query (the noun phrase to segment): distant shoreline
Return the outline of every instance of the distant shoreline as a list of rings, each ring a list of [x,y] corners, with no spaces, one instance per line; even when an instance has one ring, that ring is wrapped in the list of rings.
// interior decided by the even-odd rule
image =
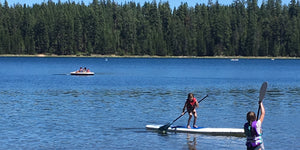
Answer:
[[[2,54],[0,57],[87,57],[87,58],[89,57],[94,58],[92,57],[99,58],[191,58],[208,59],[212,59],[216,58],[225,59],[300,59],[300,57],[281,57],[283,56],[278,57],[260,56],[255,57],[253,56],[155,56],[145,55],[141,56],[135,55],[121,55],[123,56],[117,55],[107,55],[93,54],[88,56],[82,55],[58,55],[50,54],[52,55],[40,54],[31,55],[19,54],[14,55],[12,54]]]

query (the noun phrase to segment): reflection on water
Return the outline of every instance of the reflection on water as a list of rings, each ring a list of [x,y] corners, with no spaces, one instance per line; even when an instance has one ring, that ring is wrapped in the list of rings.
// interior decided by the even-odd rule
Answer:
[[[185,148],[190,150],[203,149],[215,149],[217,146],[219,150],[220,149],[231,149],[233,146],[234,148],[235,149],[244,149],[245,147],[245,139],[243,138],[238,137],[222,136],[213,136],[201,134],[185,133],[180,133],[186,138],[187,148]]]
[[[188,149],[191,150],[196,150],[197,148],[196,147],[197,143],[197,139],[196,136],[190,135],[192,134],[187,134],[187,139]]]

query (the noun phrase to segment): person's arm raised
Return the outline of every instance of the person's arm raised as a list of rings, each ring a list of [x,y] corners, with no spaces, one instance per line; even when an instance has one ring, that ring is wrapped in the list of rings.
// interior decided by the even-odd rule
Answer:
[[[261,115],[259,119],[261,122],[262,123],[264,119],[265,115],[265,110],[264,106],[262,102],[259,103],[261,104],[259,104],[261,108]]]

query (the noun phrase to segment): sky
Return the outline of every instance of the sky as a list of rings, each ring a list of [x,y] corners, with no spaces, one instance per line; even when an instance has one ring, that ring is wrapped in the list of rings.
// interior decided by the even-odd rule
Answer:
[[[178,7],[183,1],[183,3],[187,2],[188,6],[193,7],[198,3],[199,4],[207,4],[208,0],[156,0],[157,3],[162,2],[169,2],[171,8]],[[43,2],[48,2],[48,0],[8,0],[7,1],[9,5],[9,6],[13,6],[13,4],[17,4],[18,3],[23,5],[24,4],[31,6],[34,4],[40,4]],[[133,1],[142,5],[146,2],[151,2],[154,0],[110,0],[117,2],[119,5],[122,4]],[[228,5],[232,4],[234,0],[218,0],[219,4],[224,5]],[[79,3],[83,2],[87,5],[88,5],[94,0],[70,0],[72,2]],[[282,5],[287,5],[289,4],[291,0],[282,0]],[[260,6],[263,1],[267,2],[267,0],[258,0],[258,5]],[[5,1],[6,0],[0,0],[2,5]],[[67,2],[68,0],[61,0],[61,2]],[[56,3],[59,1],[57,0],[51,0]],[[211,0],[215,3],[217,1],[215,0]]]

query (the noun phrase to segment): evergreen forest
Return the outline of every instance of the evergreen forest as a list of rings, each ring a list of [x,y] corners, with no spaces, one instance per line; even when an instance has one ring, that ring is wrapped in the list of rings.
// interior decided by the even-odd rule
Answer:
[[[132,1],[121,4],[108,0],[94,0],[90,4],[78,3],[70,1],[62,3],[60,0],[56,3],[50,0],[40,4],[26,5],[17,4],[9,5],[7,1],[0,5],[0,54],[23,54],[27,55],[38,54],[75,55],[90,55],[94,54],[105,55],[115,55],[122,56],[127,55],[142,56],[146,55],[153,56],[259,56],[282,57],[300,57],[300,1],[293,0],[287,5],[283,5],[281,0],[266,0],[259,6],[256,0],[235,0],[229,5],[221,5],[217,2],[209,0],[207,4],[197,4],[193,6],[183,3],[177,7],[171,8],[168,2],[146,2],[142,4]]]

